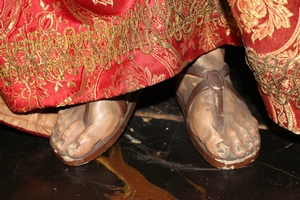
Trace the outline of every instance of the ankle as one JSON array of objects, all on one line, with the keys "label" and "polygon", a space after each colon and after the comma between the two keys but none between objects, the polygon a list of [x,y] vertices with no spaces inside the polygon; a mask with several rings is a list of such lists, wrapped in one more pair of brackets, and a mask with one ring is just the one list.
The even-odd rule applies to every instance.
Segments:
[{"label": "ankle", "polygon": [[222,49],[218,48],[199,57],[195,62],[196,65],[203,67],[206,69],[211,70],[219,70],[225,63],[224,59],[225,53],[226,52]]}]

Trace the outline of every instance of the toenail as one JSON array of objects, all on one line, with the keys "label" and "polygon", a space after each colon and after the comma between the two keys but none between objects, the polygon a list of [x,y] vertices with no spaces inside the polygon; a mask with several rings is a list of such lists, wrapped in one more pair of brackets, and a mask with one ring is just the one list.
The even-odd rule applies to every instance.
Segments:
[{"label": "toenail", "polygon": [[222,142],[218,144],[217,145],[217,149],[218,149],[217,151],[219,156],[223,158],[225,158],[229,156],[230,154],[230,148]]},{"label": "toenail", "polygon": [[61,149],[63,145],[65,142],[61,140],[56,143],[56,147],[59,149]]},{"label": "toenail", "polygon": [[70,156],[73,156],[75,151],[76,151],[79,146],[79,144],[75,142],[71,143],[67,148],[67,151]]},{"label": "toenail", "polygon": [[244,156],[246,153],[246,151],[243,147],[239,146],[237,148],[237,153],[240,154],[236,156]]},{"label": "toenail", "polygon": [[256,146],[259,145],[260,141],[260,139],[256,137],[254,137],[254,144],[252,145]]},{"label": "toenail", "polygon": [[247,144],[247,149],[248,151],[252,150],[254,146],[253,143],[252,144],[251,142]]}]

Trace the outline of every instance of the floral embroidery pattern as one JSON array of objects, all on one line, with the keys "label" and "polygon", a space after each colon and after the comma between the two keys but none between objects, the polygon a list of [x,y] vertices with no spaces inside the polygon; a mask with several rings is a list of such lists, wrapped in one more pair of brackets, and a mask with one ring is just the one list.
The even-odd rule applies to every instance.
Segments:
[{"label": "floral embroidery pattern", "polygon": [[[270,115],[276,123],[295,133],[300,134],[300,125],[299,118],[293,115],[298,113],[300,109],[300,56],[299,58],[300,50],[300,21],[298,25],[292,29],[290,39],[282,47],[271,52],[257,53],[254,48],[246,47],[246,52],[248,63],[254,74],[256,80],[259,84],[261,93],[264,97],[266,102],[270,102],[269,108],[268,110]],[[273,39],[276,41],[277,37]]]},{"label": "floral embroidery pattern", "polygon": [[2,5],[0,8],[0,35],[4,36],[8,36],[10,32],[11,32],[15,25],[17,23],[21,13],[20,12],[21,8],[25,9],[29,6],[29,2],[24,2],[26,3],[22,4],[18,1],[10,2],[10,0],[2,0]]},{"label": "floral embroidery pattern", "polygon": [[268,0],[235,0],[234,4],[238,5],[237,6],[237,10],[241,12],[239,21],[240,20],[242,27],[241,27],[246,33],[252,34],[251,38],[253,42],[258,39],[261,40],[268,36],[272,36],[275,30],[275,29],[286,28],[291,28],[290,19],[293,15],[285,5],[288,4],[288,0],[276,0],[272,1]]},{"label": "floral embroidery pattern", "polygon": [[45,33],[50,30],[53,29],[57,30],[59,23],[63,22],[62,21],[62,17],[59,15],[56,14],[60,12],[61,12],[61,7],[60,9],[61,4],[59,1],[55,2],[52,3],[52,5],[46,4],[42,1],[44,0],[40,0],[40,5],[43,11],[38,13],[38,14],[33,17],[38,19],[38,23],[39,31]]},{"label": "floral embroidery pattern", "polygon": [[145,88],[146,86],[153,85],[165,80],[166,75],[164,74],[156,75],[151,74],[151,73],[148,66],[141,66],[131,62],[130,66],[132,67],[128,68],[124,71],[124,67],[119,67],[112,80],[111,86],[103,90],[104,96],[108,98],[109,97],[118,95],[121,88],[119,88],[120,83],[124,83],[125,89],[120,94],[124,94],[132,92],[139,89]]},{"label": "floral embroidery pattern", "polygon": [[[218,6],[220,0],[193,0],[189,1],[181,0],[172,1],[166,0],[130,0],[133,6],[129,8],[125,13],[108,16],[94,13],[76,0],[1,0],[4,6],[0,6],[0,31],[5,34],[0,34],[0,82],[1,94],[10,108],[16,112],[24,112],[45,107],[70,105],[98,100],[102,98],[109,98],[155,84],[176,75],[190,62],[203,53],[223,44],[221,36],[227,27],[223,12]],[[95,0],[89,4],[113,5],[113,1]],[[233,34],[228,36],[232,41],[237,37]]]}]

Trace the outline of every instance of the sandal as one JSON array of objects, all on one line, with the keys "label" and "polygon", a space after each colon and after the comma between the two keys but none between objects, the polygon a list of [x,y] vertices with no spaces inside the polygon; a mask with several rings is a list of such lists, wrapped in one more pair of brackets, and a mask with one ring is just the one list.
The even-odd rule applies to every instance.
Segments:
[{"label": "sandal", "polygon": [[221,135],[224,124],[223,109],[223,90],[224,88],[228,89],[235,94],[238,99],[244,103],[244,101],[229,82],[224,78],[229,75],[230,70],[227,64],[224,64],[219,71],[215,70],[210,71],[200,66],[193,65],[187,70],[186,74],[192,75],[203,79],[195,87],[191,93],[185,105],[183,96],[178,89],[176,93],[177,100],[185,118],[186,122],[187,130],[190,138],[193,144],[204,159],[208,162],[213,166],[217,168],[224,169],[231,169],[240,168],[245,166],[251,163],[258,157],[259,151],[259,145],[253,149],[250,153],[243,157],[238,157],[231,153],[227,158],[221,159],[217,158],[208,151],[205,145],[192,131],[190,127],[189,116],[189,111],[194,100],[200,93],[204,91],[209,89],[213,89],[217,99],[220,100],[215,102],[216,115],[217,123],[217,130]]},{"label": "sandal", "polygon": [[[136,105],[138,99],[141,91],[136,91],[138,92],[132,93],[129,101],[124,100],[120,100],[120,98],[114,98],[118,105],[121,111],[122,116],[118,125],[114,131],[110,135],[103,139],[99,140],[89,152],[78,158],[71,158],[68,154],[66,150],[62,151],[58,150],[50,139],[50,144],[55,153],[55,154],[60,161],[70,166],[78,166],[83,165],[95,159],[110,148],[110,147],[114,145],[119,138],[123,132],[129,121],[132,115]],[[86,105],[84,116],[84,121],[88,121],[89,116],[91,111],[90,106],[91,103],[87,103]]]}]

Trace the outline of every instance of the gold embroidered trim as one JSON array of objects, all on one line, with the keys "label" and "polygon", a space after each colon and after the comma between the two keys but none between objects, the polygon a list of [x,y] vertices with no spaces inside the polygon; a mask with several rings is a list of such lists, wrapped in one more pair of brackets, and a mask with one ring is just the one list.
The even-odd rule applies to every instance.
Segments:
[{"label": "gold embroidered trim", "polygon": [[[145,7],[139,4],[133,9],[127,12],[125,17],[113,16],[109,22],[99,19],[96,20],[93,26],[83,24],[77,29],[72,27],[68,27],[61,33],[56,30],[57,26],[47,29],[38,28],[34,31],[26,34],[20,33],[14,36],[13,41],[9,41],[5,36],[0,35],[0,58],[2,58],[0,72],[0,76],[5,86],[10,86],[17,80],[22,83],[28,83],[33,76],[36,79],[43,80],[50,76],[59,79],[63,79],[66,73],[73,75],[79,73],[79,67],[83,66],[88,72],[92,72],[97,66],[109,70],[113,62],[120,64],[126,59],[131,60],[135,58],[137,48],[144,54],[151,54],[154,42],[162,47],[167,49],[171,47],[172,43],[172,38],[179,42],[183,40],[183,36],[188,34],[209,21],[220,19],[221,10],[217,8],[218,1],[214,0],[201,1],[203,0],[184,1],[166,0],[164,4],[159,4],[156,0],[156,5],[151,8],[145,0]],[[59,21],[60,17],[53,16],[53,20]],[[57,1],[57,10],[60,5]],[[205,39],[210,41],[210,36]]]},{"label": "gold embroidered trim", "polygon": [[[298,24],[294,28],[292,34],[285,44],[279,48],[269,52],[265,53],[258,54],[254,49],[250,48],[246,48],[246,53],[248,64],[254,74],[256,80],[260,83],[262,92],[268,95],[273,95],[277,103],[282,106],[286,106],[289,102],[289,101],[293,101],[295,105],[295,108],[300,109],[300,42],[300,20],[298,20]],[[300,14],[298,14],[298,19],[300,18]]]},{"label": "gold embroidered trim", "polygon": [[256,80],[260,83],[262,92],[268,95],[274,95],[276,102],[280,105],[286,105],[290,101],[294,101],[296,109],[300,109],[300,55],[294,58],[288,59],[280,59],[279,56],[273,55],[269,55],[264,58],[258,56],[258,55],[252,48],[247,48],[246,51],[247,56],[248,64],[253,72]]}]

